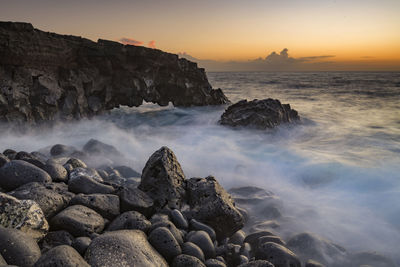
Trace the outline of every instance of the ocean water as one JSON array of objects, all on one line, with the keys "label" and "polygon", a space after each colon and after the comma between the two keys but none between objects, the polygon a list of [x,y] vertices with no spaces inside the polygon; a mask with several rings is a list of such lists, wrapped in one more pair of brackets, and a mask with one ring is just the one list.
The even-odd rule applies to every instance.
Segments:
[{"label": "ocean water", "polygon": [[155,150],[165,145],[171,148],[177,156],[187,177],[203,177],[213,174],[225,188],[253,185],[261,187],[274,193],[281,204],[281,212],[287,219],[275,230],[286,238],[295,233],[308,231],[316,233],[352,251],[375,251],[389,256],[399,262],[400,232],[400,73],[380,72],[309,72],[287,73],[243,72],[238,73],[220,72],[207,74],[213,88],[221,88],[232,102],[244,99],[276,98],[296,109],[303,121],[296,125],[284,125],[273,130],[232,129],[218,125],[219,118],[226,106],[188,108],[162,107],[146,103],[138,108],[121,107],[102,117],[78,122],[60,124],[52,128],[37,129],[25,134],[3,131],[0,135],[0,149],[10,148],[31,151],[59,143],[80,147],[92,137],[113,145],[127,156],[132,167],[141,172],[147,159]]}]

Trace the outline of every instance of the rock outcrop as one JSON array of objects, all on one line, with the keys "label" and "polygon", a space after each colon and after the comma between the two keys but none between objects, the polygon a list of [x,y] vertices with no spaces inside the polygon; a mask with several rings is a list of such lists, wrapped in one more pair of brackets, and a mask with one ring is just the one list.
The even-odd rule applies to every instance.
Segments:
[{"label": "rock outcrop", "polygon": [[291,108],[289,104],[282,104],[279,100],[268,98],[269,99],[259,100],[256,99],[252,101],[242,100],[228,107],[222,115],[220,122],[221,124],[235,127],[240,126],[252,127],[262,129],[272,128],[283,123],[288,123],[298,121],[300,118],[297,111]]},{"label": "rock outcrop", "polygon": [[198,68],[197,64],[181,58],[177,55],[139,46],[125,45],[113,41],[101,40],[95,42],[81,37],[55,34],[38,30],[28,23],[0,22],[0,120],[19,122],[36,122],[41,120],[74,119],[92,116],[121,105],[134,106],[140,106],[143,101],[157,103],[164,106],[171,102],[176,106],[193,106],[223,104],[229,102],[220,89],[213,90],[207,79],[204,69]]}]

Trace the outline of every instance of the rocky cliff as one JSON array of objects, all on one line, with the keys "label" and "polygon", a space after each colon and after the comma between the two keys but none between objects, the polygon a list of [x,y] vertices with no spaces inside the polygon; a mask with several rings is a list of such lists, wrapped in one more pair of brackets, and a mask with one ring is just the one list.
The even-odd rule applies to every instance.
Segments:
[{"label": "rocky cliff", "polygon": [[134,106],[140,106],[143,101],[156,103],[163,106],[171,102],[176,106],[193,106],[223,104],[229,102],[220,89],[214,90],[208,82],[204,69],[198,68],[197,64],[181,58],[174,54],[166,53],[159,50],[136,46],[125,45],[115,42],[103,40],[96,42],[83,38],[40,31],[28,23],[0,22],[0,120],[18,122],[35,122],[43,120],[66,120],[92,116],[121,105]]}]

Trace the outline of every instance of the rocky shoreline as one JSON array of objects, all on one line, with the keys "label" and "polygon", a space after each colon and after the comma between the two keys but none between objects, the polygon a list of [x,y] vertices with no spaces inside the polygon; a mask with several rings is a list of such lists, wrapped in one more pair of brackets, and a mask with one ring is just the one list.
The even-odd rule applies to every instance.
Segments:
[{"label": "rocky shoreline", "polygon": [[[194,266],[220,267],[227,266],[258,267],[373,266],[395,266],[390,260],[375,253],[351,253],[336,244],[310,233],[300,233],[285,239],[277,234],[270,223],[261,230],[252,220],[254,210],[250,207],[272,196],[270,192],[254,187],[233,188],[227,192],[214,177],[198,178],[186,178],[176,155],[168,147],[162,147],[151,155],[141,174],[129,166],[117,164],[123,162],[123,155],[114,147],[92,139],[81,150],[60,144],[30,153],[6,149],[0,156],[0,265],[35,266]],[[267,205],[260,211],[262,215],[271,219],[281,217],[279,208],[273,205]]]}]

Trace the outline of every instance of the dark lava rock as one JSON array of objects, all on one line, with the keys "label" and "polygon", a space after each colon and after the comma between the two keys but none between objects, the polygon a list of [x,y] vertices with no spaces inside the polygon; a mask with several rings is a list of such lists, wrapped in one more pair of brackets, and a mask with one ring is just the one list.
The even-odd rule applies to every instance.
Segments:
[{"label": "dark lava rock", "polygon": [[170,263],[173,259],[175,257],[182,253],[181,247],[180,246],[178,242],[168,228],[164,227],[158,227],[151,232],[148,238],[149,241],[152,246]]},{"label": "dark lava rock", "polygon": [[242,228],[244,224],[244,220],[242,215],[236,208],[234,202],[231,197],[216,180],[214,177],[210,176],[206,178],[192,178],[187,181],[187,188],[188,200],[191,210],[191,214],[193,218],[210,226],[214,229],[219,240],[230,236]]},{"label": "dark lava rock", "polygon": [[10,160],[14,160],[15,156],[18,153],[14,150],[10,149],[5,149],[3,152],[4,155]]},{"label": "dark lava rock", "polygon": [[40,258],[41,254],[40,249],[36,242],[33,238],[26,234],[18,230],[0,227],[0,248],[1,254],[7,263],[11,265],[16,265],[22,267],[28,267],[33,266],[36,261]]},{"label": "dark lava rock", "polygon": [[104,228],[105,224],[104,220],[98,213],[91,209],[81,205],[75,205],[67,208],[59,213],[51,219],[50,223],[51,229],[56,230],[65,230],[72,234],[72,235],[76,237],[83,236],[89,236],[93,233],[100,233]]},{"label": "dark lava rock", "polygon": [[324,267],[324,265],[320,263],[313,260],[308,260],[305,265],[305,267]]},{"label": "dark lava rock", "polygon": [[82,205],[92,209],[97,212],[103,217],[107,219],[111,220],[120,214],[120,201],[118,196],[109,194],[92,194],[88,195],[78,194],[71,200],[70,205]]},{"label": "dark lava rock", "polygon": [[301,263],[299,259],[293,252],[286,248],[280,245],[270,242],[261,244],[256,251],[256,259],[266,260],[272,263],[276,267],[301,267]]},{"label": "dark lava rock", "polygon": [[127,186],[129,187],[123,187],[118,193],[120,200],[120,207],[122,212],[134,210],[139,212],[143,214],[148,217],[154,213],[154,206],[153,199],[146,193],[135,187]]},{"label": "dark lava rock", "polygon": [[126,45],[112,41],[102,40],[95,42],[80,37],[44,32],[33,28],[32,24],[24,23],[0,22],[0,44],[6,44],[2,48],[0,60],[0,71],[1,75],[0,88],[4,88],[1,104],[1,120],[23,122],[36,122],[42,120],[70,120],[93,116],[122,105],[133,106],[140,106],[143,101],[157,103],[162,106],[166,106],[170,101],[176,106],[199,106],[225,104],[228,100],[220,89],[213,90],[207,79],[205,70],[197,67],[196,63],[180,58],[176,55],[145,47]]},{"label": "dark lava rock", "polygon": [[190,226],[191,230],[198,230],[196,231],[202,230],[208,233],[213,242],[216,240],[216,234],[214,230],[209,226],[194,219],[191,219],[190,222]]},{"label": "dark lava rock", "polygon": [[54,248],[43,254],[35,264],[34,266],[37,267],[91,267],[81,256],[75,249],[70,246],[66,245],[62,245]]},{"label": "dark lava rock", "polygon": [[49,232],[44,238],[41,243],[41,248],[42,252],[48,251],[54,247],[62,245],[66,245],[70,246],[72,243],[74,239],[74,237],[69,233],[67,231],[61,230],[62,231],[57,231]]},{"label": "dark lava rock", "polygon": [[148,193],[153,198],[156,207],[161,207],[167,206],[171,208],[180,208],[185,197],[185,176],[181,167],[174,153],[168,147],[162,147],[151,155],[142,172],[141,182],[138,188]]},{"label": "dark lava rock", "polygon": [[10,191],[30,182],[40,182],[42,183],[51,182],[51,178],[48,173],[41,169],[25,161],[19,160],[14,160],[5,164],[0,170],[0,186],[7,191]]},{"label": "dark lava rock", "polygon": [[226,267],[226,264],[223,262],[216,259],[208,259],[206,262],[206,266],[209,267]]},{"label": "dark lava rock", "polygon": [[268,98],[263,100],[254,100],[249,102],[246,100],[242,100],[228,107],[222,115],[220,122],[223,125],[227,125],[235,127],[238,126],[248,126],[261,129],[272,128],[283,123],[288,123],[296,121],[300,119],[296,110],[292,109],[289,104],[281,104],[280,101]]},{"label": "dark lava rock", "polygon": [[69,180],[73,180],[82,176],[88,177],[98,182],[103,182],[103,179],[95,169],[83,167],[75,167],[69,174]]},{"label": "dark lava rock", "polygon": [[19,200],[11,196],[4,193],[0,193],[0,225],[9,228],[13,228],[18,229],[26,233],[36,240],[40,240],[47,234],[49,227],[48,223],[41,209],[38,204],[34,201],[30,200]]},{"label": "dark lava rock", "polygon": [[67,183],[68,181],[68,173],[64,166],[63,166],[60,164],[55,163],[51,163],[51,164],[48,163],[41,168],[46,171],[51,177],[54,182],[63,182]]},{"label": "dark lava rock", "polygon": [[174,267],[207,267],[197,258],[189,255],[183,254],[181,254],[174,258],[174,259],[171,266]]},{"label": "dark lava rock", "polygon": [[6,156],[0,153],[0,168],[10,161]]},{"label": "dark lava rock", "polygon": [[339,261],[344,261],[347,257],[347,253],[344,248],[337,245],[314,234],[308,233],[302,233],[294,236],[289,239],[287,243],[287,247],[298,255],[303,260],[313,259],[324,264],[329,265],[335,263]]},{"label": "dark lava rock", "polygon": [[163,220],[153,223],[149,231],[150,232],[159,227],[166,227],[173,235],[179,244],[182,244],[183,242],[182,234],[181,233],[176,227],[173,223],[168,220]]},{"label": "dark lava rock", "polygon": [[23,151],[19,151],[15,156],[15,160],[22,160],[30,163],[34,165],[39,168],[43,168],[44,164],[45,166],[45,161],[44,161],[39,158],[35,156],[30,153]]},{"label": "dark lava rock", "polygon": [[53,146],[52,146],[50,150],[50,154],[53,156],[57,156],[66,155],[68,153],[72,152],[70,147],[67,146],[62,144],[57,144]]},{"label": "dark lava rock", "polygon": [[98,140],[94,139],[90,139],[83,147],[83,151],[91,155],[98,155],[117,156],[122,156],[122,155],[114,146],[106,144]]},{"label": "dark lava rock", "polygon": [[79,193],[88,194],[111,194],[115,192],[115,190],[112,186],[103,184],[89,177],[85,176],[80,176],[74,179],[70,179],[68,186],[69,191],[70,191],[77,194]]},{"label": "dark lava rock", "polygon": [[50,218],[67,206],[69,202],[69,198],[61,194],[55,190],[51,188],[51,184],[43,184],[34,182],[23,185],[19,187],[13,191],[9,192],[9,194],[19,199],[32,200],[38,204],[42,210],[46,218]]},{"label": "dark lava rock", "polygon": [[125,178],[136,177],[141,177],[141,174],[136,171],[130,167],[121,165],[122,166],[117,166],[112,168],[116,170],[121,174],[121,176]]},{"label": "dark lava rock", "polygon": [[66,163],[67,164],[72,164],[70,165],[74,168],[82,167],[80,168],[87,168],[87,166],[85,162],[84,162],[80,159],[71,157]]},{"label": "dark lava rock", "polygon": [[138,212],[134,211],[128,211],[123,213],[113,220],[109,225],[107,229],[107,231],[113,231],[127,229],[135,229],[140,230],[146,233],[147,233],[151,226],[151,222],[147,220],[145,216]]},{"label": "dark lava rock", "polygon": [[286,242],[279,237],[277,236],[262,236],[264,237],[260,237],[258,240],[259,245],[260,245],[267,242],[271,242],[284,246],[286,246]]},{"label": "dark lava rock", "polygon": [[71,246],[82,255],[84,255],[91,242],[91,239],[88,237],[78,237],[72,242]]},{"label": "dark lava rock", "polygon": [[186,242],[181,246],[182,250],[182,254],[184,254],[196,257],[197,258],[203,262],[205,261],[205,257],[203,252],[200,247],[199,247],[195,244],[191,242]]},{"label": "dark lava rock", "polygon": [[92,241],[85,254],[85,259],[92,267],[109,266],[119,266],[123,267],[138,266],[161,267],[168,267],[168,265],[164,259],[148,242],[146,236],[142,231],[136,230],[122,230],[118,231],[114,231],[105,233],[96,238]]},{"label": "dark lava rock", "polygon": [[216,256],[215,248],[213,243],[210,237],[207,232],[203,231],[192,231],[186,237],[188,242],[191,242],[195,244],[202,249],[203,252],[206,259],[213,258]]},{"label": "dark lava rock", "polygon": [[229,243],[237,244],[238,245],[242,245],[244,242],[245,236],[245,232],[241,230],[238,231],[229,238]]},{"label": "dark lava rock", "polygon": [[239,265],[239,267],[276,267],[273,264],[268,261],[264,260],[253,260],[255,261],[251,261],[247,263]]},{"label": "dark lava rock", "polygon": [[250,234],[244,239],[244,243],[249,243],[254,250],[256,249],[259,243],[259,241],[258,241],[260,237],[269,236],[275,236],[274,234],[268,231],[261,231],[257,232]]},{"label": "dark lava rock", "polygon": [[183,229],[187,229],[188,227],[188,223],[186,219],[179,210],[175,209],[174,209],[170,212],[170,216],[172,221],[175,225],[178,228]]}]

